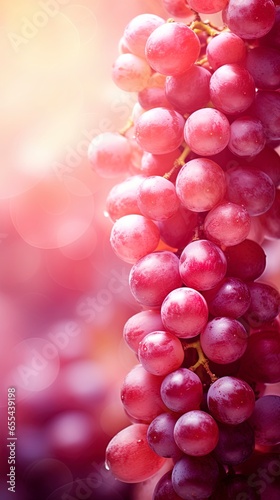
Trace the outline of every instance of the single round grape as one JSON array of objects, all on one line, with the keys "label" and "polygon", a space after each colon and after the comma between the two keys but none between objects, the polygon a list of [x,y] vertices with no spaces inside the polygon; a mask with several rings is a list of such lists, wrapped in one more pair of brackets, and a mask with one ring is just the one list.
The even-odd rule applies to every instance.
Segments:
[{"label": "single round grape", "polygon": [[135,134],[136,140],[142,149],[153,154],[165,154],[170,153],[178,148],[183,141],[184,127],[185,122],[183,116],[173,110],[161,107],[158,108],[153,108],[144,112],[138,119],[135,125]]},{"label": "single round grape", "polygon": [[163,379],[160,390],[162,399],[167,408],[175,412],[184,413],[193,410],[198,409],[202,401],[203,393],[203,387],[200,378],[192,371],[186,368],[180,368],[169,374]]},{"label": "single round grape", "polygon": [[181,338],[192,338],[199,334],[206,324],[208,319],[208,309],[206,301],[202,295],[196,290],[186,287],[182,287],[174,290],[169,293],[164,300],[161,307],[161,313],[162,321],[166,329]]},{"label": "single round grape", "polygon": [[230,137],[230,125],[226,116],[217,109],[209,108],[205,108],[195,111],[187,118],[184,129],[184,137],[186,142],[193,152],[201,156],[209,156],[214,155],[222,151],[228,144]]},{"label": "single round grape", "polygon": [[223,11],[223,18],[224,22],[232,32],[245,39],[261,38],[269,32],[273,26],[275,18],[276,12],[275,6],[273,0],[249,0],[242,4],[242,9],[239,0],[230,0]]},{"label": "single round grape", "polygon": [[227,268],[227,264],[225,256],[221,249],[214,243],[205,239],[192,241],[185,247],[180,257],[179,266],[179,271],[184,284],[189,287],[202,291],[210,289],[217,285],[225,276]]},{"label": "single round grape", "polygon": [[134,424],[125,428],[119,432],[112,438],[107,447],[105,460],[106,468],[110,470],[117,480],[129,483],[136,483],[144,481],[151,477],[163,466],[165,459],[158,456],[149,446],[146,437],[148,426],[144,424]]},{"label": "single round grape", "polygon": [[227,192],[226,196],[229,201],[245,207],[248,213],[252,216],[260,215],[268,211],[272,205],[275,197],[275,187],[270,177],[260,170],[252,169],[248,167],[233,167],[226,171]]},{"label": "single round grape", "polygon": [[159,242],[160,236],[159,230],[153,221],[147,219],[141,215],[131,214],[122,217],[115,222],[111,231],[110,240],[111,246],[118,257],[128,263],[134,263],[144,256],[155,250]]},{"label": "single round grape", "polygon": [[166,408],[161,398],[160,391],[163,377],[159,377],[147,372],[140,363],[139,365],[133,367],[126,376],[121,387],[121,399],[123,406],[129,417],[131,417],[138,422],[149,423],[158,415],[164,412]]},{"label": "single round grape", "polygon": [[199,39],[195,33],[187,26],[181,22],[164,23],[154,30],[149,37],[147,41],[145,50],[147,61],[154,70],[165,75],[178,75],[183,73],[189,69],[194,64],[200,53],[200,44]]},{"label": "single round grape", "polygon": [[263,446],[273,446],[280,443],[280,428],[279,424],[280,420],[280,396],[274,395],[266,395],[268,396],[263,396],[256,401],[254,411],[250,418],[250,423],[254,430],[256,443]]},{"label": "single round grape", "polygon": [[263,228],[265,235],[268,239],[280,239],[280,226],[279,222],[280,216],[280,189],[277,189],[275,195],[275,199],[272,205],[269,210],[262,215],[260,217],[261,224]]},{"label": "single round grape", "polygon": [[177,212],[180,203],[176,193],[175,187],[173,183],[167,179],[159,176],[150,176],[141,183],[138,190],[138,196],[137,200],[138,206],[144,216],[156,220],[166,220]]},{"label": "single round grape", "polygon": [[159,221],[157,225],[160,231],[160,236],[163,241],[167,244],[174,248],[182,249],[191,241],[198,223],[197,213],[189,211],[181,206],[177,212],[173,216],[168,219],[164,221]]},{"label": "single round grape", "polygon": [[114,178],[128,171],[131,159],[131,146],[129,140],[118,133],[110,132],[105,132],[94,137],[89,146],[88,152],[88,156],[91,166],[96,173],[102,177],[107,178]]},{"label": "single round grape", "polygon": [[214,491],[218,481],[219,475],[219,467],[217,461],[210,455],[202,457],[197,457],[185,456],[175,463],[172,474],[172,482],[175,492],[184,499],[188,500],[201,499],[201,500],[210,498],[210,497]]},{"label": "single round grape", "polygon": [[248,309],[251,301],[251,297],[248,286],[244,282],[237,278],[233,277],[228,277],[226,276],[220,283],[210,290],[204,291],[203,294],[207,302],[210,313],[214,316],[225,316],[229,318],[234,318],[236,319],[242,316]]},{"label": "single round grape", "polygon": [[259,282],[255,282],[251,283],[248,283],[248,285],[251,297],[251,302],[249,307],[247,311],[244,316],[250,325],[254,327],[264,322],[270,321],[277,317],[280,311],[280,294],[276,288],[268,284]]},{"label": "single round grape", "polygon": [[272,91],[258,90],[254,101],[251,107],[250,112],[254,116],[259,119],[262,123],[266,137],[270,141],[280,141],[280,94],[276,91]]},{"label": "single round grape", "polygon": [[188,0],[188,4],[195,12],[210,14],[219,12],[225,8],[228,2],[228,0]]},{"label": "single round grape", "polygon": [[223,200],[226,190],[226,180],[224,171],[218,164],[211,160],[206,158],[198,158],[189,161],[181,168],[176,179],[176,192],[183,206],[189,210],[196,212],[201,212],[208,211]]},{"label": "single round grape", "polygon": [[243,207],[237,204],[230,202],[223,202],[212,209],[207,215],[204,222],[204,228],[205,236],[210,240],[220,245],[231,246],[236,245],[246,239],[249,233],[251,221],[248,211]]},{"label": "single round grape", "polygon": [[212,416],[205,412],[200,410],[194,410],[186,413],[179,418],[176,423],[174,429],[174,438],[177,445],[185,454],[192,456],[203,456],[212,452],[218,443],[219,433],[218,425]]},{"label": "single round grape", "polygon": [[214,456],[220,463],[230,465],[237,465],[242,463],[248,459],[252,454],[254,450],[255,441],[253,429],[247,421],[241,423],[234,426],[218,422],[219,436],[217,445],[214,451]]},{"label": "single round grape", "polygon": [[129,282],[131,292],[134,298],[141,304],[147,307],[160,307],[167,294],[173,290],[182,286],[182,282],[179,271],[179,259],[173,252],[167,251],[152,252],[136,262],[130,271]]},{"label": "single round grape", "polygon": [[264,250],[261,245],[254,241],[246,238],[245,240],[236,245],[231,246],[225,249],[225,254],[227,261],[227,275],[238,278],[244,281],[253,281],[260,277],[264,271],[266,266],[266,255]]},{"label": "single round grape", "polygon": [[208,61],[210,65],[214,71],[219,67],[225,64],[229,64],[236,63],[241,64],[245,63],[246,56],[247,52],[246,46],[243,40],[237,35],[233,33],[229,32],[223,32],[218,35],[212,38],[209,42],[206,48],[206,53]]},{"label": "single round grape", "polygon": [[280,382],[280,336],[278,331],[270,331],[267,328],[266,330],[250,335],[246,351],[241,360],[240,373],[241,377],[250,382],[257,382],[271,384]]},{"label": "single round grape", "polygon": [[246,60],[246,67],[253,77],[256,85],[259,89],[266,90],[277,90],[280,86],[280,52],[270,47],[264,47],[260,46],[250,49],[248,52]]},{"label": "single round grape", "polygon": [[243,112],[249,108],[253,102],[255,97],[255,84],[253,78],[247,69],[238,64],[234,63],[235,64],[226,64],[218,68],[211,77],[210,82],[210,95],[213,106],[222,112],[230,115]]},{"label": "single round grape", "polygon": [[127,92],[138,92],[144,89],[147,85],[152,72],[150,67],[146,60],[143,58],[130,53],[125,53],[119,55],[114,62],[112,69],[112,79],[116,86],[123,90]]},{"label": "single round grape", "polygon": [[130,317],[126,322],[123,329],[123,337],[127,344],[136,354],[138,353],[139,343],[146,335],[154,331],[159,330],[165,330],[162,323],[160,311],[152,310],[145,310],[137,313]]},{"label": "single round grape", "polygon": [[[162,87],[147,87],[138,93],[138,101],[140,105],[143,110],[148,110],[157,107],[163,107],[172,109],[173,107],[171,103],[168,100],[165,93],[165,89]],[[135,118],[133,122],[136,122]]]},{"label": "single round grape", "polygon": [[160,175],[162,176],[168,172],[173,168],[175,162],[180,155],[180,149],[175,149],[175,150],[165,154],[157,154],[155,155],[151,153],[145,151],[141,159],[141,166],[140,171],[143,175],[147,176]]},{"label": "single round grape", "polygon": [[[210,100],[210,94],[209,85],[211,74],[208,70],[200,66],[194,65],[181,75],[173,76],[167,76],[166,80],[165,89],[167,99],[174,109],[183,115],[187,113],[191,113],[206,105]],[[199,87],[199,92],[196,91]]]},{"label": "single round grape", "polygon": [[170,470],[163,475],[156,485],[156,486],[154,490],[152,500],[180,500],[182,499],[175,491],[172,484],[172,470]]},{"label": "single round grape", "polygon": [[251,158],[246,159],[250,168],[254,168],[260,170],[261,170],[265,173],[271,178],[277,188],[280,184],[280,157],[276,150],[271,147],[266,145],[259,154]]},{"label": "single round grape", "polygon": [[193,12],[189,9],[186,3],[186,0],[162,0],[162,3],[165,8],[170,15],[176,17],[181,17],[185,18],[186,17],[193,16]]},{"label": "single round grape", "polygon": [[133,214],[137,214],[141,215],[137,202],[137,194],[138,188],[144,179],[145,177],[141,175],[135,175],[128,178],[112,187],[107,197],[106,202],[106,210],[111,220],[114,222],[121,217],[125,215]]},{"label": "single round grape", "polygon": [[184,359],[184,352],[182,344],[178,337],[167,331],[155,331],[146,335],[139,343],[138,356],[139,360],[144,368],[150,373],[155,375],[164,376],[180,367]]},{"label": "single round grape", "polygon": [[147,40],[150,34],[159,26],[165,23],[165,20],[159,16],[149,13],[143,13],[145,14],[140,14],[131,19],[125,28],[123,36],[124,43],[128,47],[129,51],[136,55],[140,57],[145,58],[145,48]]},{"label": "single round grape", "polygon": [[264,147],[266,143],[266,139],[263,127],[261,121],[252,117],[248,116],[243,116],[235,119],[231,124],[230,129],[231,127],[230,139],[228,145],[229,149],[236,155],[241,156],[254,156],[258,154]]},{"label": "single round grape", "polygon": [[253,412],[255,404],[255,398],[253,390],[248,383],[238,378],[230,376],[225,376],[215,381],[209,388],[207,396],[207,402],[210,413],[214,418],[220,422],[232,425],[235,425],[245,421],[250,417]]},{"label": "single round grape", "polygon": [[209,321],[205,328],[201,333],[200,338],[201,346],[206,356],[212,361],[219,364],[226,364],[231,363],[241,358],[246,349],[248,340],[248,335],[245,329],[241,323],[235,319],[224,317],[217,317],[210,321]]},{"label": "single round grape", "polygon": [[147,431],[147,439],[148,443],[152,450],[160,456],[167,458],[177,458],[181,454],[179,449],[175,442],[174,437],[174,427],[178,418],[178,417],[169,413],[163,413],[159,415],[151,422]]}]

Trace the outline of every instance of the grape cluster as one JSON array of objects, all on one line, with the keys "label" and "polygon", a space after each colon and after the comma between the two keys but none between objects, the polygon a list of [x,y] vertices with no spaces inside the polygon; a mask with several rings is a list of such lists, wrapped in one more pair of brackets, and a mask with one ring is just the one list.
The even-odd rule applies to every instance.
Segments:
[{"label": "grape cluster", "polygon": [[[280,295],[275,286],[260,280],[267,264],[262,242],[280,238],[280,159],[277,150],[280,144],[280,10],[272,0],[172,0],[161,0],[171,19],[152,14],[141,14],[132,19],[126,27],[119,45],[120,54],[113,64],[112,77],[118,87],[137,96],[128,125],[118,133],[107,132],[95,138],[89,147],[89,158],[95,171],[105,177],[122,177],[107,195],[106,210],[113,223],[110,240],[113,249],[119,258],[131,265],[129,285],[140,311],[128,319],[123,330],[124,339],[136,356],[136,364],[123,381],[121,396],[124,410],[132,423],[111,439],[106,452],[106,464],[116,478],[123,482],[138,483],[158,475],[153,500],[174,499],[249,499],[260,498],[248,480],[246,465],[257,452],[265,460],[275,453],[280,442],[280,394],[265,393],[267,385],[280,383]],[[217,14],[217,25],[201,20],[202,14]]]}]

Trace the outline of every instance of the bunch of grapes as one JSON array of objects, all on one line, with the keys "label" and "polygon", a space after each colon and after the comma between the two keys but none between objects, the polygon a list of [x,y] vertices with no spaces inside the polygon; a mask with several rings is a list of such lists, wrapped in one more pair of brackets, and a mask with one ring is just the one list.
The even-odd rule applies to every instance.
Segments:
[{"label": "bunch of grapes", "polygon": [[[163,6],[171,17],[166,19],[154,14],[141,14],[132,19],[125,28],[119,47],[119,55],[113,64],[112,79],[118,87],[137,96],[128,124],[117,133],[106,132],[95,138],[89,147],[89,158],[95,171],[107,178],[122,177],[107,195],[106,210],[113,223],[110,240],[113,249],[119,258],[131,265],[129,280],[131,292],[140,310],[126,321],[123,332],[125,341],[136,357],[135,366],[126,376],[121,389],[121,401],[131,424],[116,435],[107,446],[106,463],[118,480],[129,483],[140,483],[155,476],[159,479],[154,489],[153,500],[236,499],[240,500],[260,498],[246,476],[246,465],[256,453],[266,462],[280,450],[280,394],[266,388],[280,382],[280,295],[275,286],[260,279],[267,265],[263,241],[280,239],[280,159],[277,150],[280,143],[280,8],[271,0],[162,0]],[[215,25],[200,18],[216,13],[218,21]]]}]

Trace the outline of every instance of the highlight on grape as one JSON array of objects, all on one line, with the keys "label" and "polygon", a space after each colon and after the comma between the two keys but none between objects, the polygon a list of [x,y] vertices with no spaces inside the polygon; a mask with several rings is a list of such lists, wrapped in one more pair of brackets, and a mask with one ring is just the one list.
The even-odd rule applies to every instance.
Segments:
[{"label": "highlight on grape", "polygon": [[[102,134],[91,142],[88,155],[92,167],[102,178],[116,178],[116,184],[107,195],[106,210],[112,224],[110,243],[116,255],[131,266],[128,282],[139,311],[128,319],[123,328],[123,336],[128,348],[135,353],[135,365],[123,380],[120,396],[124,412],[132,423],[111,438],[106,450],[106,467],[119,481],[142,486],[142,498],[153,500],[256,499],[280,498],[280,474],[274,474],[270,463],[279,463],[280,439],[280,294],[276,285],[264,279],[267,262],[265,244],[280,239],[280,5],[272,0],[161,0],[167,18],[149,13],[136,16],[124,27],[117,58],[112,63],[112,79],[119,88],[135,97],[130,119],[119,132]],[[268,471],[258,483],[259,470]]]}]

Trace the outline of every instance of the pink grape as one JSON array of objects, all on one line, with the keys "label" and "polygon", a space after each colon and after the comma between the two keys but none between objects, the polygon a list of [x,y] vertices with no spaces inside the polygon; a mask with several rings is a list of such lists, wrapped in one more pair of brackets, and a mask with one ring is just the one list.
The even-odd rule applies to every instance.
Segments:
[{"label": "pink grape", "polygon": [[186,142],[193,152],[201,156],[210,156],[221,152],[227,145],[230,138],[230,125],[226,116],[217,109],[209,108],[204,108],[195,111],[187,118],[184,129],[184,137]]},{"label": "pink grape", "polygon": [[227,272],[228,276],[236,277],[244,281],[253,281],[261,276],[265,269],[266,265],[266,255],[264,249],[256,242],[250,239],[246,239],[239,244],[228,247],[224,252],[227,260]]},{"label": "pink grape", "polygon": [[188,5],[196,12],[209,14],[216,13],[222,10],[227,6],[228,0],[188,0]]},{"label": "pink grape", "polygon": [[245,315],[246,319],[252,327],[257,326],[264,322],[270,321],[276,318],[280,311],[280,294],[276,288],[268,284],[260,282],[254,282],[252,283],[248,283],[248,285],[251,297],[251,302],[249,307]]},{"label": "pink grape", "polygon": [[139,342],[148,334],[154,331],[159,330],[164,330],[161,318],[160,311],[152,310],[145,310],[137,313],[130,317],[126,322],[123,329],[123,337],[129,347],[137,354],[139,346]]},{"label": "pink grape", "polygon": [[165,459],[157,455],[149,446],[147,440],[147,432],[148,426],[144,424],[133,424],[120,431],[112,438],[107,447],[105,463],[107,468],[111,471],[115,478],[121,481],[129,483],[136,483],[144,481],[151,477],[163,466]]},{"label": "pink grape", "polygon": [[[191,113],[206,105],[210,100],[210,94],[209,85],[211,74],[208,70],[200,66],[194,65],[181,75],[173,76],[167,76],[166,80],[165,89],[167,99],[174,109],[183,115],[187,113]],[[200,88],[199,92],[197,92],[197,88]]]},{"label": "pink grape", "polygon": [[223,200],[226,190],[226,178],[224,172],[220,166],[212,160],[205,158],[199,158],[188,161],[181,169],[176,180],[176,192],[183,206],[192,211],[197,212],[201,212],[208,211]]},{"label": "pink grape", "polygon": [[104,133],[97,135],[90,143],[88,151],[88,157],[93,170],[102,177],[107,178],[114,178],[128,171],[131,159],[131,146],[128,139],[117,133],[111,132],[104,132]]},{"label": "pink grape", "polygon": [[193,16],[193,12],[189,9],[186,3],[186,0],[162,0],[162,3],[165,8],[170,15],[176,17],[186,17]]},{"label": "pink grape", "polygon": [[236,155],[241,156],[254,156],[258,154],[264,147],[266,143],[266,139],[263,127],[261,121],[249,116],[243,116],[234,120],[231,124],[230,129],[231,127],[230,139],[228,145],[229,149]]},{"label": "pink grape", "polygon": [[280,216],[280,190],[278,189],[275,194],[275,199],[272,205],[268,211],[264,214],[260,216],[260,220],[264,230],[266,237],[270,239],[280,239],[280,226],[279,222]]},{"label": "pink grape", "polygon": [[168,100],[165,93],[165,89],[161,87],[147,87],[138,93],[138,101],[140,105],[144,110],[148,110],[157,107],[163,107],[172,109],[173,107],[171,103]]},{"label": "pink grape", "polygon": [[279,424],[280,420],[280,397],[277,395],[269,395],[259,398],[256,402],[254,411],[249,420],[250,424],[254,428],[256,442],[258,445],[267,446],[272,446],[280,444],[280,428]]},{"label": "pink grape", "polygon": [[[265,45],[267,45],[273,47],[280,50],[280,6],[276,4],[276,14],[274,23],[271,29],[264,37],[260,39],[260,42]],[[276,1],[275,4],[277,3]]]},{"label": "pink grape", "polygon": [[177,445],[185,454],[192,456],[203,456],[212,452],[218,443],[219,433],[218,425],[212,416],[203,411],[197,410],[193,410],[182,415],[177,421],[174,428],[174,438]]},{"label": "pink grape", "polygon": [[107,197],[106,202],[106,210],[109,216],[113,222],[123,216],[131,214],[137,214],[141,215],[141,212],[138,207],[137,200],[137,191],[140,184],[141,184],[145,177],[141,175],[135,175],[128,178],[112,187]]},{"label": "pink grape", "polygon": [[181,144],[183,139],[184,127],[185,122],[183,117],[175,111],[167,108],[160,107],[158,108],[153,108],[144,112],[137,121],[135,127],[135,134],[136,140],[142,149],[153,154],[163,154],[170,153],[178,148]]},{"label": "pink grape", "polygon": [[131,292],[134,298],[142,305],[148,307],[160,307],[164,299],[168,293],[182,285],[182,282],[179,271],[179,259],[175,254],[169,251],[152,252],[136,262],[130,271],[129,282]]},{"label": "pink grape", "polygon": [[225,64],[229,64],[236,63],[241,64],[245,63],[246,56],[247,52],[246,46],[243,40],[237,35],[233,33],[229,32],[223,32],[218,35],[212,38],[209,42],[206,49],[206,54],[210,65],[214,71],[219,67]]},{"label": "pink grape", "polygon": [[247,69],[238,64],[225,64],[216,70],[211,77],[210,82],[210,95],[213,106],[222,112],[230,115],[243,112],[249,108],[253,102],[255,97],[255,84],[253,78]]},{"label": "pink grape", "polygon": [[212,209],[207,215],[204,222],[204,231],[207,238],[218,244],[228,246],[236,245],[246,239],[250,230],[250,216],[247,210],[243,207],[237,204],[230,202],[223,202]]},{"label": "pink grape", "polygon": [[253,412],[255,404],[255,398],[253,390],[248,383],[235,377],[225,376],[215,381],[209,388],[207,396],[207,402],[210,413],[216,420],[223,423],[233,425],[239,424],[249,418]]},{"label": "pink grape", "polygon": [[201,333],[200,338],[201,346],[208,359],[219,364],[229,364],[241,358],[247,347],[248,335],[245,329],[241,323],[235,319],[224,317],[215,317],[213,320],[209,321],[205,328]]},{"label": "pink grape", "polygon": [[165,20],[159,16],[154,14],[146,13],[145,14],[141,14],[131,19],[125,28],[123,38],[124,42],[130,51],[134,54],[140,57],[145,58],[145,48],[147,40],[149,36],[156,28],[165,23]]},{"label": "pink grape", "polygon": [[147,85],[152,72],[150,67],[144,58],[142,58],[130,53],[125,53],[119,55],[114,62],[112,69],[112,78],[114,83],[121,89],[128,92],[138,92],[144,89]]},{"label": "pink grape", "polygon": [[196,290],[186,287],[182,287],[174,290],[169,293],[164,300],[161,307],[161,313],[162,321],[166,329],[170,331],[181,338],[192,338],[199,334],[206,324],[208,319],[208,309],[206,301],[202,295]]},{"label": "pink grape", "polygon": [[268,90],[277,90],[280,86],[280,52],[270,47],[264,47],[260,46],[249,50],[247,55],[246,62],[246,67],[253,77],[256,85],[259,89]]},{"label": "pink grape", "polygon": [[261,170],[265,173],[271,178],[274,183],[276,187],[280,185],[280,157],[276,150],[271,147],[266,145],[259,154],[251,158],[247,159],[250,168],[255,168]]},{"label": "pink grape", "polygon": [[138,357],[143,367],[150,373],[160,376],[164,376],[180,367],[184,360],[184,352],[182,344],[178,338],[173,334],[167,331],[153,331],[147,335],[139,342]]},{"label": "pink grape", "polygon": [[138,196],[137,200],[138,206],[144,216],[156,220],[166,220],[177,212],[180,203],[176,193],[175,187],[173,183],[167,179],[159,176],[150,176],[141,183],[138,189]]},{"label": "pink grape", "polygon": [[147,61],[154,70],[165,75],[180,75],[189,69],[195,62],[199,55],[200,49],[200,44],[199,39],[195,33],[187,26],[181,22],[164,23],[154,30],[148,38],[145,50]]},{"label": "pink grape", "polygon": [[264,128],[265,134],[269,141],[280,140],[280,93],[276,91],[271,91],[259,90],[256,95],[255,99],[250,110],[252,114],[256,117],[261,121]]},{"label": "pink grape", "polygon": [[251,301],[251,297],[248,286],[238,278],[226,276],[220,283],[210,290],[204,291],[203,294],[207,302],[210,313],[214,316],[224,316],[236,319],[242,316],[248,309]]},{"label": "pink grape", "polygon": [[237,465],[246,461],[252,454],[254,450],[255,438],[253,429],[247,420],[234,426],[226,424],[218,423],[219,437],[217,445],[214,451],[214,456],[220,463],[230,465]]},{"label": "pink grape", "polygon": [[146,176],[159,175],[163,175],[168,172],[173,168],[174,163],[180,155],[180,149],[175,149],[175,150],[165,154],[153,154],[148,152],[144,152],[141,161],[141,168],[140,170],[142,174]]},{"label": "pink grape", "polygon": [[261,38],[269,32],[273,26],[275,18],[276,12],[275,6],[273,0],[247,0],[242,3],[242,8],[240,8],[240,0],[229,0],[228,4],[223,11],[223,20],[232,32],[245,39]]},{"label": "pink grape", "polygon": [[118,257],[128,263],[134,263],[142,257],[155,250],[159,242],[160,234],[158,229],[154,222],[140,215],[135,214],[131,214],[122,217],[115,222],[111,231],[110,240],[111,246]]},{"label": "pink grape", "polygon": [[202,457],[195,457],[184,455],[174,466],[172,474],[172,482],[175,492],[184,499],[188,500],[201,499],[201,500],[210,498],[214,491],[218,481],[219,475],[219,468],[217,462],[210,454]]},{"label": "pink grape", "polygon": [[165,221],[161,221],[157,223],[160,233],[161,238],[164,242],[172,247],[181,249],[185,247],[192,239],[194,235],[195,228],[197,227],[198,220],[197,213],[187,210],[182,207],[180,207],[178,211],[171,217]]},{"label": "pink grape", "polygon": [[203,397],[203,387],[200,378],[192,371],[186,368],[181,368],[167,375],[163,380],[161,386],[161,396],[164,403],[170,410],[180,413],[184,413],[193,410],[198,409]]},{"label": "pink grape", "polygon": [[233,167],[226,172],[227,190],[226,196],[229,201],[235,203],[244,207],[251,216],[256,216],[267,212],[272,205],[275,197],[275,187],[270,177],[260,170],[252,169],[248,167]]},{"label": "pink grape", "polygon": [[174,427],[178,418],[178,417],[169,413],[163,413],[159,415],[151,422],[147,431],[147,439],[148,443],[152,450],[160,456],[167,458],[172,457],[176,458],[181,455],[180,450],[176,444],[174,438]]},{"label": "pink grape", "polygon": [[121,399],[123,406],[129,417],[139,422],[149,423],[158,415],[167,410],[161,398],[160,392],[161,388],[161,384],[165,377],[159,377],[146,371],[140,363],[131,369],[124,379],[121,389]]},{"label": "pink grape", "polygon": [[269,329],[264,329],[266,330],[251,335],[249,336],[247,349],[241,361],[240,372],[240,376],[241,376],[250,382],[254,381],[269,384],[277,383],[280,382],[280,337],[278,331],[269,331]]},{"label": "pink grape", "polygon": [[180,257],[179,271],[184,284],[189,287],[202,291],[210,289],[217,285],[225,276],[227,268],[227,264],[225,256],[221,249],[214,243],[205,239],[202,240],[192,241],[184,249]]},{"label": "pink grape", "polygon": [[182,498],[181,496],[177,495],[177,494],[174,490],[172,483],[172,470],[171,470],[167,472],[166,472],[157,483],[154,490],[153,495],[153,499],[151,500],[181,500]]}]

